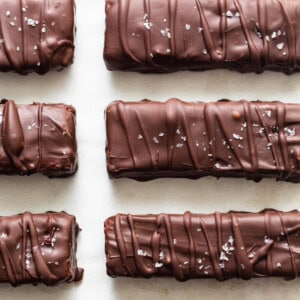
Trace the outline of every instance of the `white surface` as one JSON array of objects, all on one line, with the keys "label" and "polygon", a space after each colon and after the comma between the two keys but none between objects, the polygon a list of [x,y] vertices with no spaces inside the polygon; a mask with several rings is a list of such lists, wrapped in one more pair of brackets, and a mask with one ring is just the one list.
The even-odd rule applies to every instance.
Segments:
[{"label": "white surface", "polygon": [[245,75],[227,71],[213,71],[201,73],[182,72],[169,75],[144,75],[128,73],[112,73],[107,71],[102,60],[102,52],[104,36],[104,0],[77,0],[77,32],[76,57],[74,65],[67,70],[60,73],[51,73],[43,77],[32,75],[25,77],[14,74],[0,74],[0,97],[11,98],[20,103],[29,103],[35,100],[46,102],[66,102],[74,105],[77,109],[77,133],[79,149],[80,167],[78,173],[72,178],[50,180],[40,175],[28,177],[0,177],[0,215],[9,215],[28,210],[35,212],[43,212],[48,210],[65,211],[76,215],[82,230],[78,243],[78,264],[85,268],[84,280],[79,284],[62,285],[52,288],[41,286],[23,286],[15,289],[7,285],[0,285],[0,299],[28,299],[32,300],[63,299],[211,299],[236,299],[299,299],[300,288],[299,280],[287,282],[281,279],[257,279],[249,281],[233,280],[222,283],[212,280],[195,280],[184,283],[179,283],[172,279],[159,279],[143,280],[121,279],[114,280],[106,276],[104,246],[103,222],[105,218],[118,212],[147,213],[174,212],[207,212],[235,210],[258,211],[266,207],[287,210],[300,208],[300,185],[265,180],[257,184],[241,179],[223,179],[205,178],[200,180],[166,179],[142,183],[124,179],[110,181],[107,176],[105,162],[105,132],[103,112],[109,102],[116,99],[137,100],[144,98],[164,100],[174,96],[186,100],[216,100],[222,98],[239,99],[296,101],[300,99],[300,74],[289,76],[268,72],[262,75],[249,74]]}]

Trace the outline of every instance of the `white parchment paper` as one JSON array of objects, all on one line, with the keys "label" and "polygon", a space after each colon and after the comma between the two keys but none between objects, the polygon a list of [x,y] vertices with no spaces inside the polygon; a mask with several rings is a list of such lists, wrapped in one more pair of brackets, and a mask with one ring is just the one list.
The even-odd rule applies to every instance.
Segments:
[{"label": "white parchment paper", "polygon": [[213,212],[217,210],[223,212],[230,210],[258,211],[268,207],[287,211],[300,208],[300,185],[264,180],[257,184],[241,179],[224,179],[206,178],[194,181],[181,179],[164,179],[143,183],[125,179],[110,181],[106,175],[105,154],[105,141],[104,110],[108,103],[117,99],[134,101],[146,98],[164,101],[171,97],[177,97],[187,101],[192,100],[210,101],[226,98],[234,100],[243,99],[280,100],[286,102],[300,102],[300,74],[289,76],[277,73],[267,72],[261,75],[249,74],[244,75],[228,71],[210,71],[201,73],[183,72],[167,75],[145,75],[130,73],[108,72],[105,67],[102,58],[105,25],[104,0],[77,0],[77,22],[76,55],[74,66],[60,73],[50,73],[42,77],[34,74],[25,77],[15,74],[0,74],[0,98],[10,98],[25,104],[33,101],[50,102],[65,102],[74,105],[77,110],[77,134],[79,149],[80,169],[74,177],[66,179],[48,179],[40,175],[28,177],[0,177],[0,215],[10,215],[24,211],[41,212],[52,210],[59,211],[64,210],[76,216],[82,229],[78,242],[78,264],[86,269],[82,283],[65,285],[49,288],[42,285],[13,288],[8,285],[0,285],[0,299],[46,300],[105,299],[247,299],[299,299],[300,287],[299,280],[289,281],[273,278],[247,281],[233,280],[222,283],[212,280],[194,280],[184,283],[179,283],[172,279],[152,279],[148,280],[120,279],[111,279],[106,274],[105,266],[103,221],[109,216],[119,212],[144,213],[176,212],[181,213],[187,210],[194,212]]}]

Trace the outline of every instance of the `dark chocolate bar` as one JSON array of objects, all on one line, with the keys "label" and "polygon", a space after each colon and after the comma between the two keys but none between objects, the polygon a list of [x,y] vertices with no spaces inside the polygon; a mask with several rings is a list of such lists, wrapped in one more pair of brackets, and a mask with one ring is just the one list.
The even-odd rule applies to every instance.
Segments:
[{"label": "dark chocolate bar", "polygon": [[15,175],[13,174],[25,175],[29,175],[33,173],[41,173],[50,177],[62,177],[72,175],[77,169],[77,148],[75,130],[75,110],[72,106],[61,104],[46,104],[36,103],[29,105],[17,105],[11,100],[3,100],[0,104],[0,174]]},{"label": "dark chocolate bar", "polygon": [[294,182],[300,182],[300,104],[286,104],[279,102],[253,102],[241,101],[233,102],[226,100],[211,103],[189,102],[183,102],[177,99],[171,99],[164,103],[151,101],[131,102],[116,101],[109,105],[106,111],[107,137],[107,167],[110,177],[128,177],[140,180],[146,180],[161,177],[174,177],[197,178],[209,175],[220,177],[243,177],[257,181],[264,177],[274,177],[278,180]]},{"label": "dark chocolate bar", "polygon": [[300,215],[299,211],[283,212],[271,210],[266,210],[259,213],[234,212],[209,214],[192,214],[188,212],[182,215],[170,214],[148,215],[130,215],[120,214],[108,218],[105,222],[107,269],[108,275],[115,277],[119,276],[134,277],[170,276],[182,281],[194,278],[214,278],[220,281],[232,278],[250,279],[254,277],[263,277],[274,276],[292,279],[300,275],[300,256],[299,252],[300,242]]},{"label": "dark chocolate bar", "polygon": [[73,62],[74,50],[74,0],[25,0],[0,0],[0,71],[14,71],[22,74],[26,74],[33,71],[43,75],[51,69],[55,69],[60,70]]},{"label": "dark chocolate bar", "polygon": [[300,2],[293,0],[227,0],[213,1],[199,0],[194,1],[178,0],[144,0],[106,0],[106,29],[104,53],[104,59],[109,70],[124,70],[144,72],[171,72],[179,70],[203,70],[221,68],[233,69],[242,72],[254,72],[259,73],[265,70],[281,71],[289,74],[300,70],[300,22],[298,16],[300,12]]},{"label": "dark chocolate bar", "polygon": [[0,283],[9,283],[14,286],[26,283],[30,283],[34,284],[43,283],[47,285],[54,285],[63,282],[81,281],[83,274],[83,269],[77,267],[76,254],[76,241],[79,228],[74,216],[68,214],[63,212],[57,213],[32,214],[26,211],[25,213],[8,217],[0,217]]}]

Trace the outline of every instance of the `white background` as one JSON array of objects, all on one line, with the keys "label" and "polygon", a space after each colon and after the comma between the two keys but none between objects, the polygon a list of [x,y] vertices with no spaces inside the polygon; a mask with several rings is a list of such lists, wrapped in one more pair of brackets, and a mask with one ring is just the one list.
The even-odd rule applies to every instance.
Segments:
[{"label": "white background", "polygon": [[141,183],[126,179],[111,181],[107,177],[105,161],[105,141],[104,110],[108,103],[116,99],[139,100],[146,98],[164,101],[173,96],[186,100],[214,101],[221,98],[257,100],[281,100],[287,102],[295,102],[300,99],[300,74],[288,76],[282,74],[267,72],[261,75],[250,74],[244,75],[228,71],[211,71],[202,73],[182,72],[166,75],[144,75],[131,73],[107,72],[102,59],[105,25],[104,0],[77,0],[77,29],[75,63],[69,69],[59,73],[53,72],[43,76],[32,74],[25,77],[15,74],[0,74],[0,97],[13,99],[24,104],[34,101],[49,102],[64,102],[74,105],[77,110],[77,134],[79,150],[80,167],[76,176],[66,179],[49,179],[40,175],[28,177],[11,177],[1,176],[0,181],[0,215],[10,215],[25,211],[40,212],[51,210],[59,211],[64,210],[76,216],[82,229],[78,242],[78,264],[86,269],[83,280],[80,284],[64,284],[51,288],[41,285],[35,287],[30,285],[13,288],[8,285],[0,285],[0,299],[28,299],[32,300],[63,299],[213,299],[299,299],[300,287],[299,280],[289,281],[274,278],[264,279],[254,279],[250,281],[232,280],[222,283],[212,280],[194,280],[184,283],[177,282],[173,279],[112,279],[106,275],[104,247],[103,221],[109,216],[120,212],[143,213],[175,212],[182,213],[187,210],[194,212],[213,212],[217,210],[224,212],[231,210],[258,211],[267,208],[274,208],[286,211],[300,207],[300,185],[264,180],[258,184],[241,179],[224,179],[206,178],[194,181],[182,179],[164,179]]}]

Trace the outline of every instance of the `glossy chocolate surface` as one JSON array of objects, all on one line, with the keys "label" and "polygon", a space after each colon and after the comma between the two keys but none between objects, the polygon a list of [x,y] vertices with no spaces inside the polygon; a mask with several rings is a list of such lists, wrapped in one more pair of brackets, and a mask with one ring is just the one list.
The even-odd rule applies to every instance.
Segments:
[{"label": "glossy chocolate surface", "polygon": [[74,216],[68,214],[63,212],[57,213],[32,214],[26,211],[25,213],[8,217],[0,217],[0,283],[9,283],[15,286],[24,283],[33,283],[31,284],[43,283],[47,285],[55,285],[62,282],[81,281],[83,274],[83,269],[77,267],[76,254],[76,240],[79,229]]},{"label": "glossy chocolate surface", "polygon": [[288,73],[299,71],[300,55],[300,22],[298,16],[300,12],[300,2],[296,0],[213,0],[209,1],[205,0],[188,1],[184,0],[144,0],[106,0],[106,29],[104,53],[104,59],[109,70],[126,70],[144,72],[171,72],[179,70],[203,70],[221,68],[233,69],[242,72],[254,72],[259,73],[265,70],[273,70]]},{"label": "glossy chocolate surface", "polygon": [[72,175],[77,169],[77,148],[75,130],[75,109],[71,106],[63,104],[48,104],[36,103],[29,105],[17,105],[11,100],[3,100],[0,104],[0,174],[15,175],[29,175],[33,173],[41,173],[50,177],[62,177]]},{"label": "glossy chocolate surface", "polygon": [[140,180],[145,180],[163,177],[176,177],[197,178],[209,175],[220,177],[243,177],[257,181],[264,177],[274,177],[278,180],[300,182],[300,104],[286,104],[279,102],[264,102],[230,101],[226,100],[208,103],[194,102],[183,102],[177,99],[171,99],[164,103],[146,100],[139,102],[128,102],[116,101],[109,105],[106,111],[107,139],[107,169],[111,177],[128,177]]},{"label": "glossy chocolate surface", "polygon": [[121,276],[134,277],[170,276],[182,281],[194,278],[214,278],[220,281],[232,278],[250,279],[254,277],[263,277],[274,276],[292,279],[298,276],[300,271],[300,215],[299,211],[287,212],[282,212],[271,210],[266,210],[260,213],[250,213],[236,212],[208,214],[192,214],[188,212],[182,215],[169,214],[149,215],[130,215],[120,214],[108,218],[105,222],[107,273],[113,277]]},{"label": "glossy chocolate surface", "polygon": [[42,75],[52,69],[60,70],[73,62],[74,50],[74,0],[0,0],[0,71],[14,71],[22,74],[26,74],[30,72],[36,72]]}]

